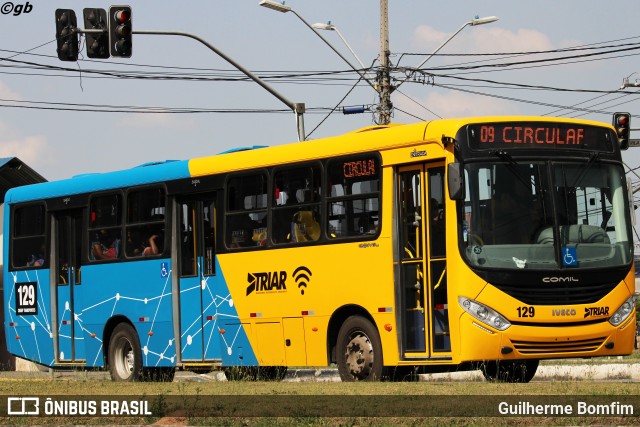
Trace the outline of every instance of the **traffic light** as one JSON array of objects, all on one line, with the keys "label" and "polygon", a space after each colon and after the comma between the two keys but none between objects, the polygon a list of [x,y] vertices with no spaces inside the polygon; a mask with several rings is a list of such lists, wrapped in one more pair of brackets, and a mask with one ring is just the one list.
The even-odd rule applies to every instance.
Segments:
[{"label": "traffic light", "polygon": [[91,8],[85,8],[83,11],[85,30],[102,30],[102,33],[95,33],[85,32],[85,39],[87,51],[87,56],[90,58],[110,58],[109,47],[109,39],[107,17],[106,11],[103,9]]},{"label": "traffic light", "polygon": [[613,127],[615,128],[619,141],[620,149],[625,150],[629,147],[630,132],[630,121],[631,115],[628,113],[623,113],[617,112],[613,114]]},{"label": "traffic light", "polygon": [[56,30],[57,52],[59,59],[65,61],[77,61],[79,50],[79,35],[77,31],[77,20],[75,12],[70,9],[58,9],[55,11],[56,25]]},{"label": "traffic light", "polygon": [[111,56],[116,57],[131,57],[132,49],[132,32],[131,9],[129,6],[111,6],[109,9],[109,17],[110,21],[109,26],[109,43]]}]

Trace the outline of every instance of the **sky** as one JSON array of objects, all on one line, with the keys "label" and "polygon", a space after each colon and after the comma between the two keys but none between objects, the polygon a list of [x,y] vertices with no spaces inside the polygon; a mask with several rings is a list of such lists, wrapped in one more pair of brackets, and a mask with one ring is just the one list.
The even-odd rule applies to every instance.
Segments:
[{"label": "sky", "polygon": [[[290,143],[297,140],[295,115],[279,100],[254,82],[247,81],[220,57],[196,41],[186,37],[133,34],[132,58],[89,59],[83,46],[78,62],[64,62],[57,59],[55,39],[55,9],[74,8],[82,28],[82,10],[86,3],[75,0],[18,0],[1,4],[0,13],[0,157],[18,157],[50,181],[80,174],[125,169],[151,161],[189,158],[213,154],[236,147]],[[392,122],[407,123],[443,118],[480,115],[554,115],[585,118],[610,123],[613,111],[628,111],[634,114],[631,125],[640,128],[640,116],[634,116],[640,98],[634,88],[616,92],[626,76],[634,83],[640,74],[640,32],[637,25],[638,9],[635,1],[563,0],[514,1],[510,0],[458,0],[449,2],[420,0],[390,0],[388,15],[391,65],[405,71],[419,64],[473,17],[497,16],[499,21],[479,26],[467,26],[421,68],[436,77],[410,79],[391,95],[395,109]],[[249,70],[262,77],[287,100],[306,104],[305,129],[312,139],[340,134],[374,124],[372,113],[343,116],[340,106],[376,105],[378,94],[365,82],[356,83],[359,76],[293,13],[281,13],[259,6],[259,0],[193,0],[186,2],[162,0],[131,0],[133,30],[177,31],[192,33],[204,39]],[[286,4],[310,23],[332,21],[365,65],[379,65],[380,9],[378,0],[288,0]],[[320,33],[354,65],[358,63],[335,32],[325,31]],[[623,153],[624,162],[632,169],[640,165],[640,147]],[[160,107],[181,113],[133,113],[131,106],[148,111]],[[396,85],[408,71],[391,73]],[[108,9],[111,4],[95,0],[89,5]]]}]

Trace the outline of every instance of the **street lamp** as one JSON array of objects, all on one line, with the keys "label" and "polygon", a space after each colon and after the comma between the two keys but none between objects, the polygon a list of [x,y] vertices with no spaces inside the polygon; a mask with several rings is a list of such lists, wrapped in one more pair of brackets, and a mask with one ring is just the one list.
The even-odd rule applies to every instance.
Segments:
[{"label": "street lamp", "polygon": [[309,23],[291,7],[273,0],[262,0],[258,5],[283,13],[292,12],[297,17],[310,29],[328,46],[345,62],[365,80],[370,85],[377,91],[377,86],[369,80],[364,72],[357,68],[346,58]]},{"label": "street lamp", "polygon": [[[432,53],[415,68],[416,70],[421,68],[424,64],[436,54],[450,41],[459,33],[468,26],[474,26],[486,24],[494,22],[498,20],[499,18],[495,16],[491,16],[482,18],[477,17],[465,23],[450,37],[443,43]],[[409,79],[409,76],[408,76],[397,85],[393,88],[396,89]]]},{"label": "street lamp", "polygon": [[284,13],[291,11],[293,11],[291,7],[284,4],[284,1],[283,3],[279,3],[275,1],[269,0],[264,0],[259,3],[260,7],[261,6]]},{"label": "street lamp", "polygon": [[625,88],[634,87],[640,87],[640,83],[636,80],[634,83],[630,83],[629,78],[638,72],[635,72],[633,73],[627,77],[623,78],[623,83],[621,87],[617,90],[624,90]]}]

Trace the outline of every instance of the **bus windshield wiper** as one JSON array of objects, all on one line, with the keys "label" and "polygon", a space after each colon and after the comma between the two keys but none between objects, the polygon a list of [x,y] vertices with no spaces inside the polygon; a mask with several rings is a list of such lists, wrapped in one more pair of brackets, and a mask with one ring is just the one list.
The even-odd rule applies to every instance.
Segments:
[{"label": "bus windshield wiper", "polygon": [[528,179],[524,177],[517,167],[519,164],[512,158],[511,154],[505,151],[499,150],[495,150],[490,153],[503,160],[506,161],[508,170],[522,182],[527,190],[527,191],[531,191],[531,186],[533,186],[539,194],[544,195],[544,189],[540,187],[539,183],[532,179]]},{"label": "bus windshield wiper", "polygon": [[578,185],[586,175],[586,174],[590,169],[599,157],[600,153],[595,151],[590,154],[589,160],[584,168],[576,178],[574,182],[571,187],[577,187]]}]

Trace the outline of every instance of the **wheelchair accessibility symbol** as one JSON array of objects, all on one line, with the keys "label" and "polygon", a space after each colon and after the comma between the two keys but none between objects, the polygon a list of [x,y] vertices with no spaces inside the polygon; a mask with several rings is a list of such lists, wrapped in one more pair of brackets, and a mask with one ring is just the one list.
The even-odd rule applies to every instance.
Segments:
[{"label": "wheelchair accessibility symbol", "polygon": [[168,263],[164,262],[162,262],[161,265],[160,273],[161,277],[165,278],[168,276],[169,272],[168,267]]},{"label": "wheelchair accessibility symbol", "polygon": [[566,247],[562,249],[562,258],[563,266],[577,266],[578,262],[577,257],[577,249],[573,247]]}]

